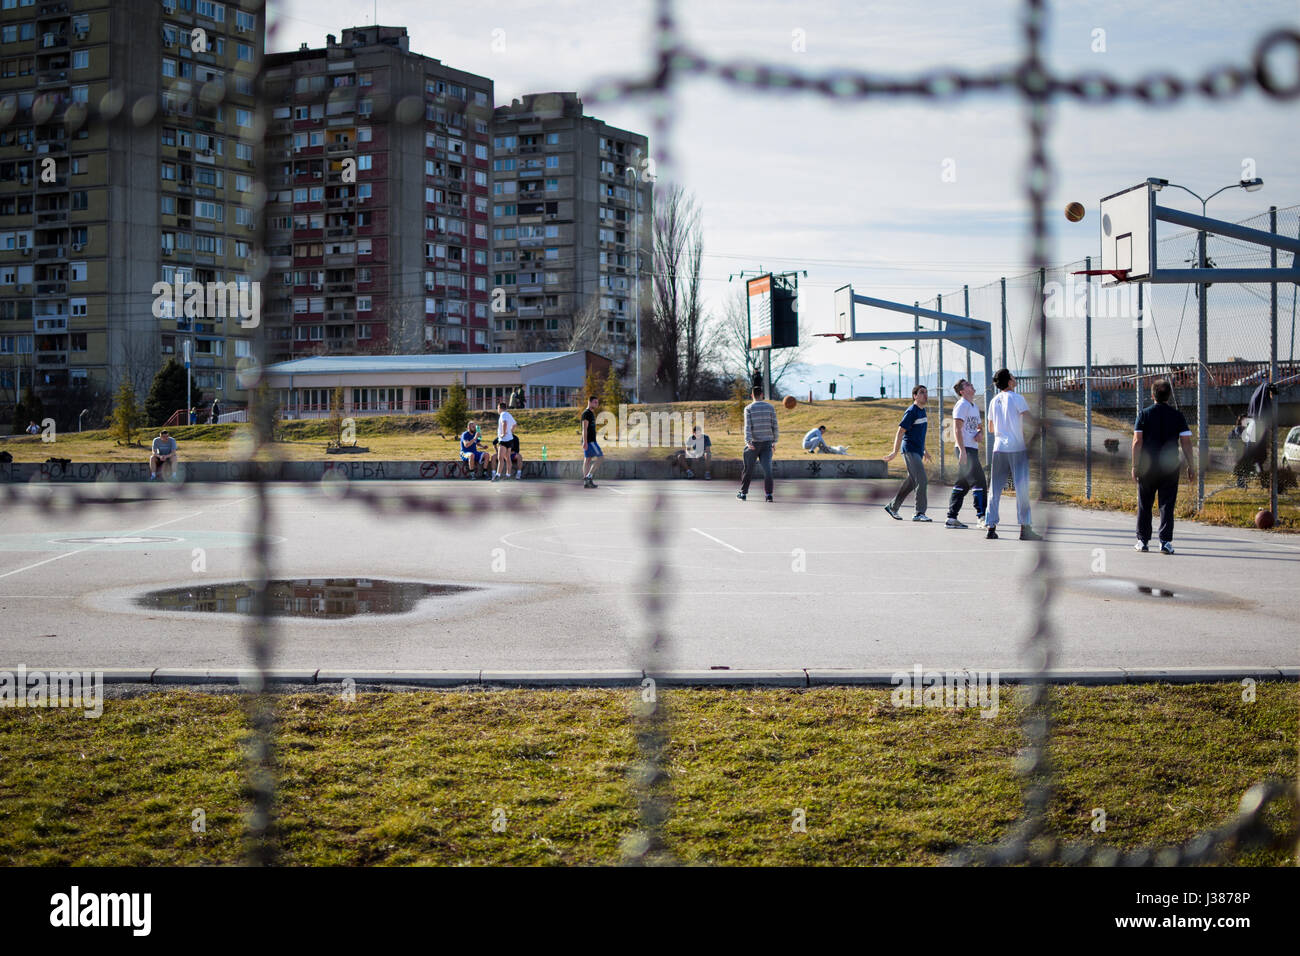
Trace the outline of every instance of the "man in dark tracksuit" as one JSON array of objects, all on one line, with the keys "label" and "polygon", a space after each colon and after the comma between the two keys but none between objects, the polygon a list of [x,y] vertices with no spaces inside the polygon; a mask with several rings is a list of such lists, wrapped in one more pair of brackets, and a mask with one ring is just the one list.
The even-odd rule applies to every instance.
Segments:
[{"label": "man in dark tracksuit", "polygon": [[1196,480],[1190,429],[1182,412],[1168,405],[1173,393],[1171,384],[1166,379],[1158,379],[1153,383],[1151,392],[1154,404],[1142,410],[1135,423],[1133,445],[1133,477],[1138,485],[1137,541],[1135,550],[1147,552],[1152,530],[1152,504],[1158,500],[1160,515],[1159,536],[1161,553],[1173,555],[1172,542],[1175,508],[1180,473],[1179,448],[1181,444],[1189,480]]},{"label": "man in dark tracksuit", "polygon": [[907,473],[893,500],[885,506],[886,512],[895,520],[903,520],[897,512],[906,498],[915,490],[916,495],[914,521],[927,523],[932,520],[925,514],[928,504],[927,492],[928,480],[924,465],[932,458],[924,448],[928,421],[926,411],[928,392],[924,385],[916,385],[913,389],[913,402],[906,410],[896,433],[893,450],[881,459],[886,462],[890,461],[902,451]]}]

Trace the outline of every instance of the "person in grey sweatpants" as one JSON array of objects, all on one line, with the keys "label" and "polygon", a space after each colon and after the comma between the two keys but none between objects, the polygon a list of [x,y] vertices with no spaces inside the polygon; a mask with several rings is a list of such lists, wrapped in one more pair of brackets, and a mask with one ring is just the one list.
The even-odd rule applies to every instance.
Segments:
[{"label": "person in grey sweatpants", "polygon": [[924,385],[916,385],[913,390],[913,402],[906,410],[896,433],[893,450],[881,459],[887,462],[898,456],[901,448],[907,470],[907,474],[892,501],[884,507],[886,511],[894,520],[902,520],[898,510],[908,495],[915,489],[915,512],[912,521],[927,522],[932,520],[925,514],[928,504],[928,479],[924,465],[932,459],[925,449],[925,443],[928,420],[926,409],[928,401],[928,392]]},{"label": "person in grey sweatpants", "polygon": [[1032,529],[1031,520],[1028,450],[1023,436],[1022,417],[1030,417],[1028,405],[1024,398],[1015,391],[1016,379],[1008,369],[1002,368],[994,375],[994,383],[1000,391],[989,404],[987,415],[989,430],[994,439],[990,473],[988,509],[986,513],[986,539],[996,540],[1000,501],[1008,476],[1012,479],[1016,496],[1017,519],[1020,526],[1020,540],[1042,540],[1041,536]]}]

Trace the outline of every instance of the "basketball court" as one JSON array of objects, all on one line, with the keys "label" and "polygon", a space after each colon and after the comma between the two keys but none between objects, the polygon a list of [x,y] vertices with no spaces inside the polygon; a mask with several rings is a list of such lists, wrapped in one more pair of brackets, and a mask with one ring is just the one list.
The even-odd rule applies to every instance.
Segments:
[{"label": "basketball court", "polygon": [[[601,482],[596,490],[550,483],[554,496],[537,508],[540,484],[512,480],[499,483],[364,483],[364,490],[447,497],[483,504],[484,516],[450,520],[378,511],[322,494],[318,486],[271,485],[272,578],[300,580],[283,591],[309,611],[319,603],[349,616],[277,618],[275,667],[348,671],[620,671],[640,669],[637,648],[653,562],[664,566],[670,638],[667,666],[685,670],[910,670],[914,666],[1011,671],[1027,667],[1019,652],[1044,589],[1026,576],[1036,552],[1005,522],[1000,541],[985,541],[967,501],[964,532],[943,527],[948,487],[931,483],[931,524],[892,521],[878,504],[802,503],[799,495],[825,494],[826,482],[780,482],[776,502],[738,501],[730,481]],[[0,668],[235,668],[250,666],[238,609],[252,535],[253,488],[225,483],[127,506],[63,509],[9,508],[0,544]],[[1055,668],[1275,668],[1300,666],[1295,583],[1300,569],[1300,540],[1284,535],[1179,523],[1174,556],[1134,553],[1131,514],[1054,508],[1048,537],[1060,583],[1052,598],[1058,645]],[[643,528],[655,494],[667,529],[658,551],[648,549]],[[178,590],[182,596],[143,607],[143,595]],[[183,608],[224,607],[217,614]]]}]

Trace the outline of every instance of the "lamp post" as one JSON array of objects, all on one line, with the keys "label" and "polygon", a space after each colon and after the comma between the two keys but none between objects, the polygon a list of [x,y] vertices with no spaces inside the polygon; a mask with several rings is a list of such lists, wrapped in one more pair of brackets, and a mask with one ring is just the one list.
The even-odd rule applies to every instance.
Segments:
[{"label": "lamp post", "polygon": [[[1197,392],[1197,431],[1198,435],[1197,466],[1197,511],[1203,508],[1205,497],[1205,474],[1209,461],[1208,362],[1208,316],[1207,301],[1208,285],[1201,283],[1199,293],[1198,322]],[[1166,187],[1178,188],[1191,195],[1202,203],[1202,217],[1207,217],[1207,207],[1209,200],[1230,189],[1241,188],[1248,192],[1258,191],[1263,185],[1263,180],[1257,177],[1249,180],[1244,179],[1220,188],[1206,197],[1202,197],[1187,187],[1158,178],[1152,177],[1146,181],[1154,190],[1159,191]],[[1210,268],[1207,253],[1207,232],[1199,229],[1197,244],[1197,267],[1203,269]]]},{"label": "lamp post", "polygon": [[916,347],[912,346],[899,350],[881,345],[880,349],[894,353],[897,358],[897,363],[890,364],[898,364],[899,368],[898,375],[898,397],[902,398],[901,393],[902,389],[901,382],[902,355],[909,351],[914,351]]},{"label": "lamp post", "polygon": [[897,361],[883,365],[881,369],[882,383],[882,389],[884,386],[884,370],[892,366],[899,366],[898,377],[898,387],[899,397],[901,397],[901,363]]},{"label": "lamp post", "polygon": [[863,364],[867,366],[877,370],[880,374],[881,378],[881,388],[883,391],[884,385],[884,374],[885,366],[879,366],[874,363],[868,362]]}]

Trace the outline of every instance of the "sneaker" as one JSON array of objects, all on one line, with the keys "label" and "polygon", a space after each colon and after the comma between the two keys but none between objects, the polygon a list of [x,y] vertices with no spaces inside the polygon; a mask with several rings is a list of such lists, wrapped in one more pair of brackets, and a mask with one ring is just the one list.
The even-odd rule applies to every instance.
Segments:
[{"label": "sneaker", "polygon": [[774,497],[770,494],[766,494],[768,495],[765,495],[765,501],[768,502],[772,502]]},{"label": "sneaker", "polygon": [[890,505],[885,505],[884,509],[890,516],[896,520],[902,520],[901,517],[894,508]]},{"label": "sneaker", "polygon": [[1134,545],[1134,550],[1143,553],[1149,552],[1149,547],[1148,542],[1142,541],[1137,541]]},{"label": "sneaker", "polygon": [[470,472],[468,476],[470,480],[477,480],[477,475],[472,472]]},{"label": "sneaker", "polygon": [[518,480],[522,480],[523,476],[521,470],[516,472],[515,478]]},{"label": "sneaker", "polygon": [[704,480],[711,480],[711,474],[707,472],[706,473],[704,477]]},{"label": "sneaker", "polygon": [[1161,542],[1160,548],[1161,554],[1173,555],[1175,552],[1171,542],[1165,541],[1167,542]]},{"label": "sneaker", "polygon": [[689,479],[694,478],[694,472],[690,469],[686,469],[685,476]]},{"label": "sneaker", "polygon": [[986,531],[986,540],[995,540],[999,538],[998,534],[996,532],[995,526],[987,526]]},{"label": "sneaker", "polygon": [[984,515],[978,515],[977,528],[983,529],[987,527],[986,516]]},{"label": "sneaker", "polygon": [[738,492],[736,496],[739,500],[743,501],[747,500],[747,494],[744,492]]},{"label": "sneaker", "polygon": [[1021,528],[1020,535],[1020,540],[1029,541],[1039,541],[1044,540],[1042,536],[1034,531],[1031,526],[1025,526]]},{"label": "sneaker", "polygon": [[967,529],[967,525],[954,518],[948,518],[945,524],[945,528],[962,529]]},{"label": "sneaker", "polygon": [[912,520],[915,522],[930,522],[933,520],[923,513],[915,514]]},{"label": "sneaker", "polygon": [[490,480],[493,482],[497,482],[500,478],[497,474],[493,474]]}]

